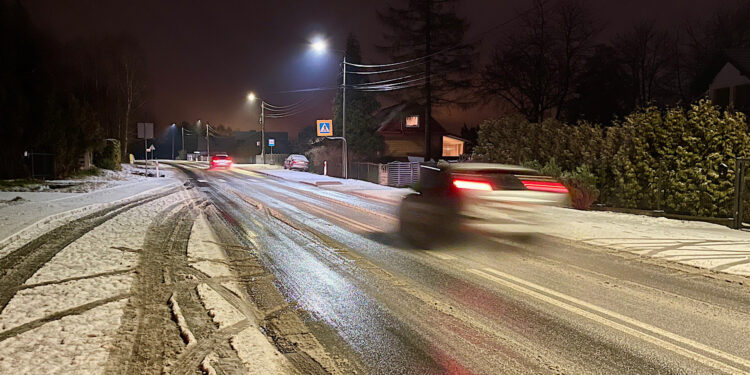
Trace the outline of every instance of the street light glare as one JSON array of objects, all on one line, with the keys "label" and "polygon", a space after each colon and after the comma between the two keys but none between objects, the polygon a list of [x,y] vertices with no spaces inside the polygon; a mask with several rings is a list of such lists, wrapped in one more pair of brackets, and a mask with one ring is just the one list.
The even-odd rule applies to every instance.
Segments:
[{"label": "street light glare", "polygon": [[254,102],[256,98],[255,94],[251,92],[247,96],[248,101],[250,102]]},{"label": "street light glare", "polygon": [[320,53],[324,52],[327,48],[327,43],[324,39],[320,38],[316,38],[311,44],[311,47],[314,52]]}]

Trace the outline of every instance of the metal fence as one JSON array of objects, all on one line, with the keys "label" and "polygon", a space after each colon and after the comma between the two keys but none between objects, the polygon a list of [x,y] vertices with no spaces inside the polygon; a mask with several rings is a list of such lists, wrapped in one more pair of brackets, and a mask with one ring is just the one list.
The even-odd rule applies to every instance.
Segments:
[{"label": "metal fence", "polygon": [[364,163],[351,163],[349,171],[349,178],[357,179],[394,187],[403,187],[411,185],[415,183],[419,180],[419,174],[420,162],[392,162],[386,164]]},{"label": "metal fence", "polygon": [[361,180],[370,182],[378,184],[380,183],[380,170],[381,164],[371,163],[362,163],[359,162],[355,163],[351,163],[349,170],[349,178]]},{"label": "metal fence", "polygon": [[26,155],[30,175],[32,179],[51,179],[55,177],[55,155],[48,153],[43,153],[31,152]]}]

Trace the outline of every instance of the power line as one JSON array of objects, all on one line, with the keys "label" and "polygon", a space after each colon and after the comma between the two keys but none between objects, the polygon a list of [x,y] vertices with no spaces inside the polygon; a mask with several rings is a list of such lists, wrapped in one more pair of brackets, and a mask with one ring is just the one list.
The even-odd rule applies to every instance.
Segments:
[{"label": "power line", "polygon": [[[443,49],[427,55],[400,62],[381,64],[359,64],[348,62],[343,62],[344,64],[355,67],[366,68],[377,68],[398,66],[426,59],[446,52],[451,50],[468,46],[470,44],[464,43],[459,43],[457,44]],[[531,7],[519,13],[512,17],[481,32],[468,41],[476,41],[491,32],[515,21],[535,9]],[[543,0],[540,5],[543,6],[552,0]]]}]

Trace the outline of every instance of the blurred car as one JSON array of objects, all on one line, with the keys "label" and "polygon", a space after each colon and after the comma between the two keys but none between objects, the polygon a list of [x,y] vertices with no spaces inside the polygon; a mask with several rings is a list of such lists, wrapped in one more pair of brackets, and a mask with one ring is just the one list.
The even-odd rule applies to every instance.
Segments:
[{"label": "blurred car", "polygon": [[231,158],[227,154],[223,154],[219,153],[214,155],[211,157],[210,166],[211,169],[224,168],[231,168],[233,162]]},{"label": "blurred car", "polygon": [[284,162],[283,167],[285,169],[307,171],[309,167],[309,162],[307,158],[303,155],[296,154],[292,154],[287,157]]},{"label": "blurred car", "polygon": [[564,185],[550,177],[543,176],[534,170],[512,165],[469,163],[447,163],[435,167],[423,165],[420,170],[420,179],[414,194],[407,195],[403,200],[399,209],[400,231],[404,238],[417,247],[430,248],[440,243],[460,239],[460,235],[466,230],[491,235],[511,235],[528,239],[539,231],[541,219],[540,206],[562,206],[568,202],[568,191]]}]

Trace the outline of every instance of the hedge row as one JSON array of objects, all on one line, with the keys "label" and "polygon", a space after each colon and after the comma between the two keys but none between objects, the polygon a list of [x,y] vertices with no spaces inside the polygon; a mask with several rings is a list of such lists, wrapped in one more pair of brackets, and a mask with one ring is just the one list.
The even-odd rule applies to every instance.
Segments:
[{"label": "hedge row", "polygon": [[[570,125],[553,120],[547,120],[541,123],[530,123],[519,115],[484,121],[480,127],[478,143],[474,150],[474,159],[495,162],[520,164],[536,162],[538,168],[554,160],[560,171],[561,178],[568,172],[568,183],[583,186],[591,183],[599,195],[599,201],[608,205],[627,208],[660,209],[670,212],[693,215],[723,217],[729,216],[734,188],[735,158],[748,156],[750,149],[750,137],[745,116],[738,112],[721,111],[705,99],[686,108],[678,107],[661,110],[655,107],[641,109],[607,127],[585,123]],[[590,173],[592,178],[577,179],[571,176]],[[726,175],[721,175],[722,163],[728,167]]]}]

